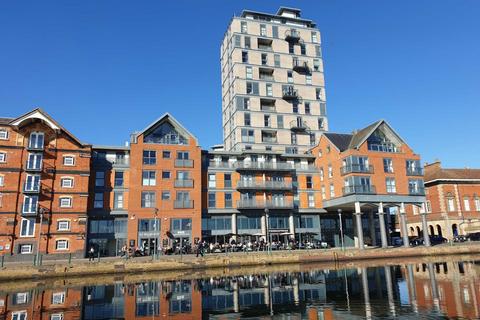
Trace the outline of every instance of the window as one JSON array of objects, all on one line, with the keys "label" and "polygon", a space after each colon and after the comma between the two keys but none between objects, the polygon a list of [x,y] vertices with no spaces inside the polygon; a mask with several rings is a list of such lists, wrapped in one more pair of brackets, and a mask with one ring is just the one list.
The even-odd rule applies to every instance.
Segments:
[{"label": "window", "polygon": [[72,206],[72,198],[70,197],[62,197],[59,199],[60,203],[60,207],[63,208],[71,208]]},{"label": "window", "polygon": [[26,176],[26,180],[25,185],[24,187],[25,191],[36,191],[40,190],[40,175],[30,175],[30,174]]},{"label": "window", "polygon": [[291,132],[291,144],[295,145],[296,143],[297,145],[297,136],[295,132]]},{"label": "window", "polygon": [[172,219],[171,222],[171,229],[177,231],[182,231],[180,230],[187,231],[191,230],[192,224],[191,219]]},{"label": "window", "polygon": [[212,192],[208,193],[208,207],[211,208],[215,208],[216,204],[216,194]]},{"label": "window", "polygon": [[313,61],[313,65],[314,71],[320,71],[320,61],[318,59],[314,59]]},{"label": "window", "polygon": [[146,165],[155,165],[156,163],[156,151],[143,150],[143,164]]},{"label": "window", "polygon": [[37,209],[38,201],[38,196],[25,196],[22,210],[23,210],[23,213],[36,213]]},{"label": "window", "polygon": [[50,320],[64,320],[64,314],[62,313],[54,313],[56,314],[51,314],[50,316]]},{"label": "window", "polygon": [[170,179],[171,177],[171,172],[169,171],[162,171],[162,179]]},{"label": "window", "polygon": [[470,211],[471,209],[470,210],[470,205],[469,198],[468,197],[464,197],[464,210],[466,211]]},{"label": "window", "polygon": [[276,54],[274,54],[274,65],[275,67],[279,67],[281,66],[280,61],[280,55]]},{"label": "window", "polygon": [[95,193],[94,198],[94,208],[103,208],[104,204],[104,194],[102,193]]},{"label": "window", "polygon": [[396,183],[394,178],[392,178],[388,177],[387,179],[386,177],[386,189],[387,193],[396,193]]},{"label": "window", "polygon": [[234,37],[235,41],[234,46],[236,47],[240,47],[241,45],[241,39],[240,35],[235,35]]},{"label": "window", "polygon": [[[27,168],[29,169],[33,169],[37,170],[41,169],[42,165],[42,163],[43,155],[38,153],[30,153],[28,156],[27,164]],[[1,161],[1,153],[0,155],[0,163]]]},{"label": "window", "polygon": [[231,174],[224,174],[224,187],[227,188],[231,188],[232,186]]},{"label": "window", "polygon": [[328,168],[328,177],[331,178],[333,177],[333,169],[331,165],[329,165]]},{"label": "window", "polygon": [[335,193],[334,186],[333,184],[330,184],[330,196],[331,198],[335,197]]},{"label": "window", "polygon": [[251,66],[246,66],[246,79],[253,79],[253,70]]},{"label": "window", "polygon": [[321,100],[321,88],[316,88],[316,98],[317,100]]},{"label": "window", "polygon": [[14,297],[13,304],[17,305],[20,304],[24,304],[28,302],[28,292],[18,292],[20,293],[15,293],[17,294],[12,297]]},{"label": "window", "polygon": [[428,201],[426,203],[426,211],[427,213],[431,213],[431,203],[432,202]]},{"label": "window", "polygon": [[325,200],[326,198],[326,190],[325,186],[322,186],[321,189],[322,199]]},{"label": "window", "polygon": [[278,26],[272,26],[272,37],[274,38],[278,38]]},{"label": "window", "polygon": [[162,191],[162,192],[161,196],[162,200],[170,200],[171,198],[170,191]]},{"label": "window", "polygon": [[258,95],[259,93],[259,86],[258,82],[247,82],[246,85],[246,93],[249,94]]},{"label": "window", "polygon": [[241,128],[242,142],[254,142],[254,130],[242,129]]},{"label": "window", "polygon": [[292,112],[296,114],[299,112],[298,107],[298,105],[295,101],[292,105]]},{"label": "window", "polygon": [[305,114],[309,114],[311,113],[310,104],[309,102],[305,102]]},{"label": "window", "polygon": [[75,164],[75,160],[74,156],[64,156],[63,159],[63,164],[66,166],[74,166]]},{"label": "window", "polygon": [[271,126],[270,119],[270,115],[264,115],[264,125],[265,127],[269,127]]},{"label": "window", "polygon": [[169,151],[162,151],[162,158],[165,159],[170,159],[171,157],[171,152]]},{"label": "window", "polygon": [[424,195],[424,184],[423,179],[409,179],[408,181],[409,193],[415,195]]},{"label": "window", "polygon": [[114,209],[123,209],[124,193],[122,192],[114,192]]},{"label": "window", "polygon": [[319,130],[324,128],[324,119],[322,118],[318,118],[318,128]]},{"label": "window", "polygon": [[306,49],[305,44],[301,43],[300,46],[301,51],[301,55],[305,55],[306,53]]},{"label": "window", "polygon": [[180,160],[189,160],[189,152],[187,151],[180,151],[178,152],[177,153],[177,159]]},{"label": "window", "polygon": [[277,115],[277,127],[279,128],[283,128],[284,126],[283,119],[283,115]]},{"label": "window", "polygon": [[267,65],[268,61],[268,55],[266,53],[262,53],[261,56],[261,64],[263,65]]},{"label": "window", "polygon": [[27,218],[29,219],[23,218],[21,222],[20,236],[23,237],[32,237],[34,236],[35,224],[35,218]]},{"label": "window", "polygon": [[315,195],[313,193],[309,193],[308,196],[308,207],[310,208],[314,208],[315,206]]},{"label": "window", "polygon": [[480,211],[480,198],[476,197],[475,198],[474,200],[476,211]]},{"label": "window", "polygon": [[19,253],[22,254],[31,254],[32,252],[32,244],[23,244],[19,246]]},{"label": "window", "polygon": [[0,163],[2,163],[6,162],[6,153],[4,152],[0,152]]},{"label": "window", "polygon": [[62,178],[61,181],[61,187],[64,188],[73,188],[73,182],[74,182],[73,178]]},{"label": "window", "polygon": [[307,85],[311,85],[312,83],[312,76],[308,74],[306,75],[305,76],[305,80]]},{"label": "window", "polygon": [[57,292],[52,294],[52,304],[63,304],[65,301],[65,292]]},{"label": "window", "polygon": [[273,90],[272,85],[271,83],[267,83],[266,86],[266,95],[269,96],[273,96]]},{"label": "window", "polygon": [[324,179],[324,171],[322,166],[320,169],[320,181],[323,181]]},{"label": "window", "polygon": [[232,208],[232,193],[225,193],[224,196],[225,208]]},{"label": "window", "polygon": [[95,175],[95,186],[98,187],[103,187],[105,184],[105,172],[101,171],[97,171]]},{"label": "window", "polygon": [[236,99],[237,105],[237,109],[240,110],[248,110],[250,105],[250,99],[245,97],[237,97],[237,101]]},{"label": "window", "polygon": [[313,185],[312,176],[307,176],[306,179],[306,188],[309,189],[313,188]]},{"label": "window", "polygon": [[142,185],[145,186],[156,186],[156,172],[151,170],[145,170],[143,171],[142,172]]},{"label": "window", "polygon": [[70,221],[66,220],[61,220],[57,221],[57,230],[60,231],[66,231],[70,230]]},{"label": "window", "polygon": [[12,320],[27,320],[27,311],[14,311],[16,312],[12,312]]},{"label": "window", "polygon": [[2,129],[4,128],[0,129],[0,140],[7,140],[8,138],[8,133],[7,129]]},{"label": "window", "polygon": [[320,46],[315,46],[315,50],[316,54],[317,57],[321,57],[322,55]]},{"label": "window", "polygon": [[36,149],[43,149],[44,145],[44,134],[41,132],[33,132],[30,134],[29,143],[29,148]]},{"label": "window", "polygon": [[392,159],[388,158],[384,158],[383,160],[384,172],[387,173],[393,173],[393,163]]},{"label": "window", "polygon": [[242,51],[242,63],[248,63],[248,52],[246,51]]},{"label": "window", "polygon": [[244,125],[247,126],[251,126],[251,120],[250,113],[244,113]]},{"label": "window", "polygon": [[245,35],[244,40],[244,47],[249,49],[250,47],[251,49],[251,42],[250,37],[246,37]]},{"label": "window", "polygon": [[311,42],[316,43],[318,42],[317,34],[316,32],[312,32],[311,35]]},{"label": "window", "polygon": [[290,54],[294,54],[294,44],[293,43],[289,43],[289,52]]},{"label": "window", "polygon": [[216,188],[216,175],[214,174],[208,174],[208,187],[211,188]]},{"label": "window", "polygon": [[124,180],[124,172],[122,171],[116,171],[115,174],[114,186],[118,187],[123,186]]},{"label": "window", "polygon": [[287,82],[289,83],[293,83],[293,72],[291,71],[287,71]]},{"label": "window", "polygon": [[325,116],[326,114],[326,103],[321,102],[320,104],[319,102],[320,111],[320,115]]},{"label": "window", "polygon": [[56,243],[56,250],[68,250],[69,248],[69,244],[68,240],[57,240]]},{"label": "window", "polygon": [[247,33],[247,22],[242,21],[241,24],[241,33]]},{"label": "window", "polygon": [[142,192],[141,195],[141,207],[144,208],[154,208],[155,206],[155,192],[149,191],[147,192]]}]

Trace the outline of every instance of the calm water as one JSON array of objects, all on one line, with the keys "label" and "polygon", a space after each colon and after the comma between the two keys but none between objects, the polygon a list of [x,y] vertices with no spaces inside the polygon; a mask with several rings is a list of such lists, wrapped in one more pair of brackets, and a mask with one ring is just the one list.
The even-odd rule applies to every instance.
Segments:
[{"label": "calm water", "polygon": [[229,276],[214,275],[222,271],[206,271],[202,274],[185,274],[181,280],[154,280],[155,275],[147,275],[141,280],[136,280],[131,277],[94,280],[95,285],[84,279],[84,287],[76,283],[35,284],[36,289],[26,288],[23,282],[21,291],[0,282],[0,319],[16,320],[35,319],[65,320],[70,319],[153,319],[166,318],[189,319],[236,319],[240,318],[322,319],[403,318],[417,319],[466,318],[475,319],[480,317],[480,257],[470,261],[462,260],[437,263],[421,263],[374,267],[359,267],[340,270],[326,270],[314,265],[277,267],[269,272],[256,271],[249,274],[239,275],[234,269]]}]

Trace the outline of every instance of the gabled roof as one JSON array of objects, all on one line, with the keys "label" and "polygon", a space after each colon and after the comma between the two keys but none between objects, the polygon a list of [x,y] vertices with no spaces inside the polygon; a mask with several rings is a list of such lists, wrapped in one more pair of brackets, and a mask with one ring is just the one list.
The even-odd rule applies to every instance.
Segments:
[{"label": "gabled roof", "polygon": [[198,139],[191,133],[178,121],[169,113],[167,113],[169,112],[165,113],[160,117],[152,123],[143,129],[142,131],[135,133],[135,137],[137,137],[144,134],[151,129],[162,123],[166,122],[170,122],[179,132],[190,137],[194,138],[198,145]]},{"label": "gabled roof", "polygon": [[337,149],[342,152],[348,149],[357,149],[378,129],[381,125],[385,125],[401,142],[405,144],[404,140],[400,137],[386,121],[382,119],[375,122],[371,124],[364,128],[357,131],[352,134],[328,133],[323,133],[324,137],[325,135]]},{"label": "gabled roof", "polygon": [[14,118],[0,118],[0,124],[9,124],[13,119]]},{"label": "gabled roof", "polygon": [[[39,119],[46,123],[48,126],[54,130],[60,130],[67,134],[73,140],[80,145],[87,145],[83,143],[71,133],[56,121],[53,118],[40,108],[37,108],[19,117],[14,119],[9,120],[8,124],[14,126],[19,126],[25,121],[32,119]],[[5,119],[7,118],[2,118]]]}]

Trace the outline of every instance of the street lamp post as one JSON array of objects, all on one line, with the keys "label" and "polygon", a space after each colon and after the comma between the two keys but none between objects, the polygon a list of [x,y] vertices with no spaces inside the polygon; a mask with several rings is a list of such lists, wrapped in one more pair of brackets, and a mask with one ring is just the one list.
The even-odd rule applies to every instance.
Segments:
[{"label": "street lamp post", "polygon": [[35,264],[38,266],[40,262],[40,251],[41,239],[41,235],[43,220],[43,215],[45,211],[45,209],[44,208],[40,208],[39,207],[38,212],[40,216],[39,233],[39,234],[37,246],[36,251]]},{"label": "street lamp post", "polygon": [[265,223],[266,235],[266,240],[268,240],[268,246],[267,248],[269,253],[271,250],[271,245],[272,245],[271,241],[271,237],[269,227],[269,209],[267,208],[264,209],[265,215],[265,219],[266,219]]},{"label": "street lamp post", "polygon": [[342,209],[338,209],[339,222],[340,228],[340,238],[342,251],[344,251],[344,239],[343,230],[342,213]]},{"label": "street lamp post", "polygon": [[158,245],[160,233],[160,229],[158,225],[158,213],[159,209],[158,208],[154,208],[154,215],[155,231],[155,235],[156,235],[155,239],[154,256],[154,260],[156,260],[158,255]]}]

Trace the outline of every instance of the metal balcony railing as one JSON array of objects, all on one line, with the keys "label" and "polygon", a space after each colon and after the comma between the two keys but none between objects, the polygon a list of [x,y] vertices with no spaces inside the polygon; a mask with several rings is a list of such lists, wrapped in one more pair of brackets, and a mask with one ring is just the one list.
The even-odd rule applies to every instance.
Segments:
[{"label": "metal balcony railing", "polygon": [[310,68],[308,62],[297,58],[293,58],[293,64],[292,69],[297,72],[303,73],[304,72],[310,72]]},{"label": "metal balcony railing", "polygon": [[279,171],[277,170],[286,171],[291,171],[295,170],[294,165],[289,163],[275,162],[237,162],[236,165],[237,170],[268,170]]},{"label": "metal balcony railing", "polygon": [[353,186],[349,186],[343,187],[343,193],[344,195],[355,194],[376,194],[376,190],[374,186],[372,185],[351,185]]},{"label": "metal balcony railing", "polygon": [[407,166],[406,172],[407,176],[423,176],[424,174],[424,169],[420,167],[412,168],[408,168]]},{"label": "metal balcony railing", "polygon": [[346,165],[341,167],[341,175],[345,175],[351,173],[366,173],[371,174],[374,172],[373,167],[374,166],[369,165],[351,164],[350,165]]},{"label": "metal balcony railing", "polygon": [[216,168],[224,168],[229,169],[227,168],[232,168],[232,169],[236,167],[235,163],[231,162],[225,162],[219,161],[221,162],[214,161],[210,161],[209,163],[209,167]]},{"label": "metal balcony railing", "polygon": [[421,187],[415,187],[417,188],[409,187],[409,195],[419,195],[421,196],[425,195],[425,188]]},{"label": "metal balcony railing", "polygon": [[270,190],[291,190],[292,188],[292,184],[291,182],[279,181],[239,181],[237,184],[237,189],[249,189]]},{"label": "metal balcony railing", "polygon": [[174,184],[175,187],[181,187],[185,188],[186,187],[188,188],[193,187],[193,180],[191,179],[175,179]]},{"label": "metal balcony railing", "polygon": [[263,201],[265,200],[247,199],[242,199],[244,200],[239,200],[237,203],[237,208],[240,209],[267,209],[265,208],[272,209],[292,209],[293,207],[293,202],[285,199],[281,200],[271,200]]},{"label": "metal balcony railing", "polygon": [[284,100],[294,100],[299,99],[298,92],[297,90],[292,87],[291,87],[284,89],[282,92],[282,96]]},{"label": "metal balcony railing", "polygon": [[175,167],[185,167],[192,168],[193,166],[193,160],[189,159],[175,159]]},{"label": "metal balcony railing", "polygon": [[40,183],[34,184],[36,183],[24,183],[23,188],[23,192],[27,194],[31,193],[32,194],[39,193],[41,188],[41,187]]},{"label": "metal balcony railing", "polygon": [[292,120],[290,123],[290,129],[293,131],[304,131],[309,129],[306,122],[304,121]]},{"label": "metal balcony railing", "polygon": [[27,217],[29,217],[36,216],[38,212],[38,203],[34,206],[30,205],[26,205],[24,202],[22,205],[22,211],[21,215]]},{"label": "metal balcony railing", "polygon": [[178,209],[183,208],[193,208],[193,200],[175,200],[174,203],[174,208]]},{"label": "metal balcony railing", "polygon": [[291,42],[298,42],[300,39],[300,34],[297,30],[293,29],[288,29],[290,30],[286,30],[285,35],[285,40]]}]

